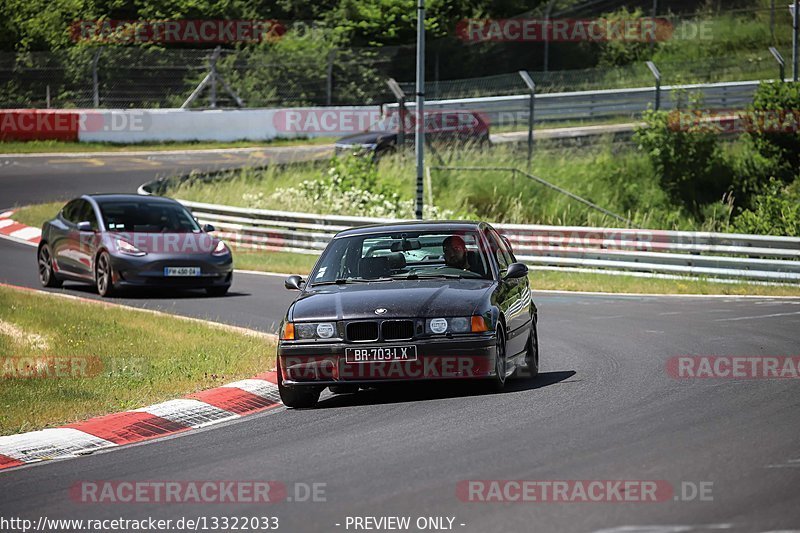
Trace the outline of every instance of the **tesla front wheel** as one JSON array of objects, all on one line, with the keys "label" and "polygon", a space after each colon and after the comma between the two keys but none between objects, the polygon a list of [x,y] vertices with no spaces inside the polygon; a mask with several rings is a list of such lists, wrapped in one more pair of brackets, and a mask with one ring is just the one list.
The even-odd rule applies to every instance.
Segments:
[{"label": "tesla front wheel", "polygon": [[38,254],[38,268],[40,283],[45,287],[56,288],[62,286],[62,282],[56,275],[53,268],[52,254],[49,245],[45,244],[40,247]]},{"label": "tesla front wheel", "polygon": [[95,267],[95,277],[96,287],[99,295],[103,297],[112,295],[114,291],[113,280],[113,275],[110,257],[107,252],[102,252],[98,257]]}]

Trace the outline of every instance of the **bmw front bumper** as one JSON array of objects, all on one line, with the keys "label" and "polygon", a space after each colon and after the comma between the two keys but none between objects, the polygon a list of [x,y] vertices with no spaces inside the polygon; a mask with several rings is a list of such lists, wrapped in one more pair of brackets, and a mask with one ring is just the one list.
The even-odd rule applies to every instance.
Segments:
[{"label": "bmw front bumper", "polygon": [[[281,341],[278,346],[279,365],[284,386],[324,386],[348,384],[373,385],[371,384],[444,379],[480,379],[495,376],[496,339],[493,333],[449,338],[429,338],[414,341],[383,343],[356,343],[340,342],[336,343]],[[348,362],[345,355],[346,348],[378,347],[382,345],[390,346],[407,345],[416,347],[416,359],[410,361]]]}]

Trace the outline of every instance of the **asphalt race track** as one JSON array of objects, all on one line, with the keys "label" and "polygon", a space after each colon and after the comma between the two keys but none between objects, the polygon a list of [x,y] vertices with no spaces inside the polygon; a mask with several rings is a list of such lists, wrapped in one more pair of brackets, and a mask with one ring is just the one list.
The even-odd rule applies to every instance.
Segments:
[{"label": "asphalt race track", "polygon": [[[537,380],[513,382],[504,393],[492,394],[464,383],[324,397],[316,410],[277,409],[196,432],[63,461],[48,462],[0,472],[0,516],[83,519],[278,516],[281,531],[346,531],[347,516],[454,517],[453,530],[466,532],[723,531],[741,532],[800,531],[800,379],[676,379],[667,374],[667,360],[678,355],[797,356],[800,351],[800,299],[651,297],[534,293],[539,308],[542,373]],[[325,483],[325,501],[285,502],[269,505],[225,504],[84,504],[71,499],[68,491],[76,482],[102,480],[276,480],[285,483],[292,498],[297,484]],[[647,503],[465,503],[456,496],[457,482],[465,480],[665,480],[675,488],[677,500]],[[229,297],[209,298],[200,293],[123,296],[112,301],[220,321],[272,332],[293,294],[283,289],[282,278],[238,273]],[[63,174],[62,190],[45,184],[58,184],[56,173],[40,177],[16,167],[0,170],[0,183],[12,185],[12,197],[3,194],[2,206],[75,194],[80,187],[134,190],[146,170]],[[2,240],[0,244],[0,282],[36,288],[35,248]],[[682,496],[684,489],[713,482],[709,502]],[[90,288],[67,283],[63,292],[96,298]],[[113,176],[121,181],[97,184],[99,176]]]},{"label": "asphalt race track", "polygon": [[179,175],[195,170],[206,172],[311,159],[329,154],[332,149],[329,145],[313,145],[309,146],[177,151],[125,152],[0,155],[0,206],[9,207],[67,199],[82,194],[118,192],[135,192],[142,183],[161,177]]}]

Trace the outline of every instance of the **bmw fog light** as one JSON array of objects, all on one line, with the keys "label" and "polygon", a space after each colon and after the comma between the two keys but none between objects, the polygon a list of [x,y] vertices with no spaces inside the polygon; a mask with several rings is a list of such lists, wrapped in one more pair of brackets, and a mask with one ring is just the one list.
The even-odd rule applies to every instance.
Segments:
[{"label": "bmw fog light", "polygon": [[430,329],[432,333],[439,334],[444,333],[447,329],[448,325],[447,320],[443,318],[437,318],[431,320],[429,324]]}]

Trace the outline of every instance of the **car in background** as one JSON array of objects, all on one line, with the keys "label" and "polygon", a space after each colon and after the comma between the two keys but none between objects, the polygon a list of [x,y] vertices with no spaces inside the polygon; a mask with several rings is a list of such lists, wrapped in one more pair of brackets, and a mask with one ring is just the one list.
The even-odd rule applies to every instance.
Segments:
[{"label": "car in background", "polygon": [[357,392],[361,387],[373,387],[384,383],[430,381],[440,379],[472,379],[491,382],[494,389],[502,389],[510,375],[535,377],[540,369],[536,306],[532,300],[526,264],[517,262],[507,241],[490,225],[480,222],[404,222],[387,225],[366,226],[342,231],[329,243],[306,280],[297,275],[286,278],[285,288],[300,291],[282,321],[277,350],[278,384],[282,402],[289,407],[313,407],[325,386],[335,393]]},{"label": "car in background", "polygon": [[115,194],[83,195],[69,201],[53,219],[44,223],[37,254],[40,283],[46,287],[59,287],[65,280],[94,284],[100,296],[108,296],[121,287],[205,289],[210,296],[225,295],[232,284],[233,264],[231,251],[224,242],[210,234],[215,229],[210,225],[202,226],[184,206],[173,199],[151,196]]},{"label": "car in background", "polygon": [[[437,142],[474,143],[478,145],[488,145],[490,133],[488,118],[481,112],[466,110],[436,110],[425,112],[425,131],[426,141]],[[377,158],[396,150],[399,142],[399,116],[396,112],[386,116],[376,123],[367,131],[340,138],[335,144],[336,154],[359,153],[371,153]],[[415,135],[415,117],[411,111],[406,116],[404,132],[404,142],[412,145]]]}]

